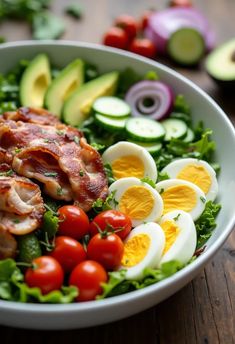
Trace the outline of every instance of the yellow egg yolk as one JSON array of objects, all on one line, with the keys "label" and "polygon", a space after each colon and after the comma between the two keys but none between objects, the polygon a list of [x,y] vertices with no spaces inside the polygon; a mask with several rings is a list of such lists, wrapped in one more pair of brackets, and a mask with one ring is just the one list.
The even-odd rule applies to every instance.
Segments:
[{"label": "yellow egg yolk", "polygon": [[178,179],[181,179],[189,181],[195,184],[206,194],[207,194],[211,186],[211,179],[210,175],[207,171],[203,166],[193,165],[186,165],[180,172],[177,176]]},{"label": "yellow egg yolk", "polygon": [[160,224],[165,234],[165,240],[166,238],[163,254],[165,254],[170,248],[174,243],[180,231],[179,227],[173,221],[169,220],[166,221]]},{"label": "yellow egg yolk", "polygon": [[184,211],[189,212],[194,208],[197,202],[196,193],[191,187],[184,185],[177,185],[179,186],[174,186],[169,188],[161,193],[164,205],[164,209],[163,214],[165,214],[171,211],[179,209]]},{"label": "yellow egg yolk", "polygon": [[139,186],[135,185],[136,186],[129,187],[123,194],[120,200],[119,201],[119,210],[125,214],[130,216],[130,218],[137,220],[142,220],[149,216],[153,209],[154,205],[154,198],[152,194],[148,189],[143,186]]},{"label": "yellow egg yolk", "polygon": [[117,179],[123,178],[126,177],[130,177],[143,178],[144,176],[145,168],[144,170],[144,165],[141,159],[140,160],[137,156],[127,155],[128,156],[123,156],[118,159],[114,160],[112,163],[112,168],[113,176]]},{"label": "yellow egg yolk", "polygon": [[146,255],[149,249],[150,243],[151,241],[148,235],[143,233],[143,234],[136,235],[134,236],[125,243],[124,248],[124,252],[123,257],[121,263],[124,267],[131,267],[136,265],[142,261]]}]

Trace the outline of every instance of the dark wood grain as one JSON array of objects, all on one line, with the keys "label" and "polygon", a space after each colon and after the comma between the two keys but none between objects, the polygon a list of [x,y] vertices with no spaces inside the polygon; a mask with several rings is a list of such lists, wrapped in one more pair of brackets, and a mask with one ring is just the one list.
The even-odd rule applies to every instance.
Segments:
[{"label": "dark wood grain", "polygon": [[[205,344],[230,344],[235,343],[235,232],[233,232],[223,247],[201,273],[189,284],[179,292],[159,305],[132,317],[107,325],[87,329],[57,332],[29,331],[4,327],[0,328],[1,343],[10,343],[17,339],[17,344],[34,343],[46,343],[55,344],[70,342],[95,344],[100,343],[108,344],[125,343],[138,344],[142,343],[159,344],[194,344],[198,343]],[[65,20],[67,29],[62,38],[64,39],[85,41],[99,43],[105,30],[111,25],[113,19],[118,15],[125,12],[139,17],[144,9],[152,7],[160,9],[166,6],[167,1],[141,0],[85,0],[80,2],[84,9],[84,19],[77,21],[64,14],[64,8],[69,1],[63,0],[55,0],[53,4],[53,11]],[[235,35],[235,0],[217,0],[211,1],[195,0],[194,4],[205,13],[216,32],[218,44]],[[197,69],[185,69],[174,66],[167,59],[163,62],[179,71],[197,84],[215,99],[235,124],[235,107],[234,94],[227,94],[218,89],[205,72],[203,64]],[[0,35],[5,35],[9,41],[30,39],[30,30],[28,26],[20,22],[5,22],[0,27]]]}]

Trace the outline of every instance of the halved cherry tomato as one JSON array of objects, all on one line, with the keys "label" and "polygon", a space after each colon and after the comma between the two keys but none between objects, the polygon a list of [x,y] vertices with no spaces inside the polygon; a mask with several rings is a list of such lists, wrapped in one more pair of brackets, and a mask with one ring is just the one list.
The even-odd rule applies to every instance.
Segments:
[{"label": "halved cherry tomato", "polygon": [[135,38],[137,34],[138,28],[138,24],[134,17],[127,14],[123,14],[119,16],[118,16],[115,21],[115,25],[123,29],[126,33],[128,37],[129,42]]},{"label": "halved cherry tomato", "polygon": [[78,264],[86,259],[86,253],[83,247],[79,242],[72,238],[65,236],[58,236],[55,240],[55,246],[54,250],[50,253],[50,256],[54,257],[61,265],[64,271],[67,272],[71,272],[74,267]]},{"label": "halved cherry tomato", "polygon": [[126,33],[122,28],[118,27],[111,27],[106,33],[103,39],[103,44],[108,46],[115,47],[121,49],[126,49],[128,44],[128,37]]},{"label": "halved cherry tomato", "polygon": [[59,215],[59,225],[58,234],[68,236],[75,239],[79,240],[80,239],[89,232],[89,219],[85,212],[79,207],[77,206],[70,205],[66,205],[61,207],[58,211]]},{"label": "halved cherry tomato", "polygon": [[122,212],[115,210],[108,210],[100,213],[94,218],[90,225],[90,232],[91,236],[93,236],[98,233],[99,230],[103,231],[114,232],[122,239],[125,239],[131,230],[132,226],[131,220],[129,216],[122,213]]},{"label": "halved cherry tomato", "polygon": [[120,237],[115,234],[107,233],[106,235],[99,233],[92,237],[88,244],[87,249],[87,254],[90,260],[94,260],[100,263],[105,269],[110,270],[114,269],[120,265],[124,250],[124,245]]},{"label": "halved cherry tomato", "polygon": [[156,48],[153,42],[147,38],[135,38],[131,43],[129,49],[130,51],[143,56],[150,58],[154,58],[156,54]]},{"label": "halved cherry tomato", "polygon": [[54,290],[59,290],[63,284],[64,274],[63,270],[61,266],[57,260],[52,257],[48,256],[40,256],[42,257],[35,258],[32,262],[33,267],[26,270],[25,276],[25,280],[26,284],[30,287],[37,287],[41,289],[42,294],[46,294]]},{"label": "halved cherry tomato", "polygon": [[107,274],[104,268],[98,262],[90,260],[85,260],[87,261],[82,262],[75,267],[70,276],[69,280],[69,284],[77,286],[79,290],[79,294],[76,301],[84,301],[95,300],[96,296],[102,293],[102,289],[101,284],[107,282],[108,278]]}]

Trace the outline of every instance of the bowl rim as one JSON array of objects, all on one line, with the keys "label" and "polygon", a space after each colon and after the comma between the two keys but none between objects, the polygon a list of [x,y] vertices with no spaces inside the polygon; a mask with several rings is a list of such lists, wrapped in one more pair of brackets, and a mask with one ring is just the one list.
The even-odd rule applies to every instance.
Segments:
[{"label": "bowl rim", "polygon": [[[103,309],[114,305],[138,300],[147,295],[155,294],[156,290],[160,292],[171,285],[181,281],[188,276],[194,274],[206,264],[224,243],[232,231],[235,224],[235,212],[227,224],[227,226],[214,243],[213,243],[195,260],[181,270],[169,277],[159,282],[153,284],[144,288],[108,298],[100,300],[88,301],[80,303],[58,304],[46,304],[24,303],[13,301],[0,300],[0,310],[10,310],[18,312],[25,311],[42,314],[47,313],[53,313],[63,311],[63,313],[77,313],[75,312]],[[108,47],[99,44],[68,40],[62,40],[58,41],[48,40],[39,41],[31,40],[23,40],[20,41],[4,43],[0,45],[0,52],[8,48],[15,48],[25,46],[72,46],[86,49],[87,48],[115,54],[116,55],[125,56],[139,61],[144,62],[165,72],[180,80],[194,89],[216,109],[220,114],[228,127],[235,140],[235,129],[232,123],[228,118],[225,113],[215,101],[203,90],[193,82],[178,72],[165,65],[154,60],[149,59],[130,52],[121,50],[116,48]]]}]

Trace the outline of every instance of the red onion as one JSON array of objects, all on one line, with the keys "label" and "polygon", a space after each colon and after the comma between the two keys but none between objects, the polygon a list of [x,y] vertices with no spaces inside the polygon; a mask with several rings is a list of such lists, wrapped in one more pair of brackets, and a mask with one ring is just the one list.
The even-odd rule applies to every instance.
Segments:
[{"label": "red onion", "polygon": [[205,44],[208,51],[214,47],[215,43],[215,37],[214,33],[211,29],[207,20],[202,13],[194,8],[177,7],[173,7],[159,12],[155,12],[150,16],[147,27],[145,31],[146,36],[151,39],[155,42],[159,53],[166,53],[166,49],[167,43],[171,34],[180,28],[185,27],[193,28],[197,30],[201,33],[205,40]]},{"label": "red onion", "polygon": [[159,120],[164,118],[172,111],[174,97],[172,89],[169,86],[162,82],[158,81],[143,80],[133,85],[128,91],[125,98],[126,102],[130,105],[132,112],[132,116],[146,116],[152,119]]}]

